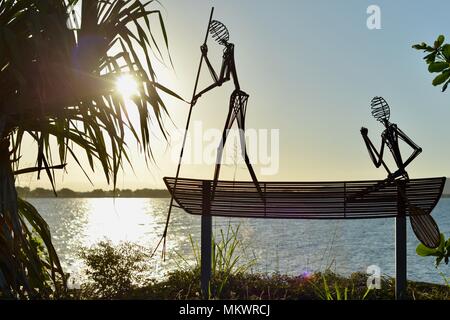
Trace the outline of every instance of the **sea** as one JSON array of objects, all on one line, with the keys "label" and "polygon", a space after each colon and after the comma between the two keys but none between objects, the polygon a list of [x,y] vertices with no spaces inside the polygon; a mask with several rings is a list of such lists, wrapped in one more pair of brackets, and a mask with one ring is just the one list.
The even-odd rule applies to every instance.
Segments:
[{"label": "sea", "polygon": [[[216,240],[233,238],[231,234],[236,231],[239,245],[235,254],[240,264],[249,264],[249,272],[272,274],[277,273],[294,275],[302,275],[316,271],[332,270],[343,275],[348,275],[354,272],[373,272],[373,265],[383,275],[391,276],[395,275],[395,219],[353,220],[288,220],[229,218],[213,217],[213,230]],[[65,271],[71,274],[72,279],[83,279],[85,266],[79,254],[85,249],[95,246],[98,242],[106,240],[115,245],[125,242],[138,244],[151,254],[164,230],[170,198],[33,198],[28,199],[38,210],[47,222],[51,230],[53,242]],[[195,265],[198,252],[200,233],[200,217],[191,215],[177,208],[173,208],[169,226],[166,250],[166,258],[162,259],[160,249],[149,261],[152,277],[156,279],[165,277],[169,272],[178,268],[188,268]],[[408,279],[418,281],[437,283],[444,283],[442,273],[450,275],[450,266],[443,265],[438,269],[434,266],[434,257],[419,257],[415,251],[418,243],[408,222],[407,241]],[[442,198],[432,213],[442,232],[450,237],[450,198]]]}]

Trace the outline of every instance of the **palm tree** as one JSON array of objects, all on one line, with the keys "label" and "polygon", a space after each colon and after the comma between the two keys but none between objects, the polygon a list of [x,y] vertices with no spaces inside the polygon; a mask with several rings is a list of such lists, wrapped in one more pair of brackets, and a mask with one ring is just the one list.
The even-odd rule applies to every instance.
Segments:
[{"label": "palm tree", "polygon": [[[118,172],[124,162],[129,162],[125,134],[131,134],[141,147],[146,159],[152,159],[149,130],[152,121],[165,133],[162,120],[167,111],[160,95],[161,91],[179,98],[175,93],[157,82],[154,68],[154,58],[164,60],[155,34],[153,16],[157,19],[156,27],[166,53],[168,49],[167,35],[160,11],[152,8],[153,0],[144,4],[137,0],[83,0],[80,19],[76,19],[75,0],[0,0],[0,297],[25,298],[51,297],[60,294],[66,280],[57,255],[53,247],[48,226],[33,206],[18,197],[15,188],[15,175],[32,172],[45,172],[54,187],[54,171],[64,168],[69,156],[86,172],[78,156],[81,149],[85,153],[90,167],[93,171],[95,163],[99,163],[108,182],[115,186]],[[135,78],[137,92],[130,98],[139,115],[139,123],[133,123],[128,115],[124,97],[118,93],[116,87],[117,79],[125,74]],[[36,167],[20,169],[21,146],[26,134],[37,143]],[[51,154],[53,142],[57,148],[58,155]]]}]

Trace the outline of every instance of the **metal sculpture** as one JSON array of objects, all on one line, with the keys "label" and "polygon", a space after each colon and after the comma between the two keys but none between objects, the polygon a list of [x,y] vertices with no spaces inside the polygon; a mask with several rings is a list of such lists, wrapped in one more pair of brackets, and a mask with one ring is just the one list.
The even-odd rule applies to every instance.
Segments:
[{"label": "metal sculpture", "polygon": [[[245,118],[248,99],[249,95],[240,89],[235,65],[234,52],[234,45],[229,42],[229,32],[225,25],[216,20],[212,20],[214,10],[214,6],[211,11],[207,29],[204,41],[200,48],[201,50],[201,56],[194,87],[193,94],[187,119],[175,178],[174,189],[176,190],[179,175],[188,131],[193,108],[199,98],[205,93],[233,78],[235,89],[230,97],[229,110],[222,137],[217,153],[216,167],[215,168],[213,190],[215,190],[220,171],[221,161],[223,150],[229,131],[235,120],[238,124],[242,151],[242,155],[246,164],[252,179],[262,199],[264,200],[263,193],[249,159],[246,149],[244,130],[245,130]],[[209,33],[217,43],[224,46],[222,65],[219,76],[216,73],[207,55],[208,51],[207,42]],[[197,93],[197,88],[203,62],[204,60],[213,79],[214,83]],[[152,254],[152,257],[163,242],[162,256],[165,258],[165,249],[167,234],[174,198],[172,194],[170,202],[165,226],[163,234]]]},{"label": "metal sculpture", "polygon": [[[229,32],[223,23],[212,19],[212,9],[204,42],[201,48],[201,57],[194,88],[178,165],[175,177],[165,177],[164,180],[171,195],[169,210],[163,236],[157,246],[166,239],[169,220],[172,207],[176,206],[192,214],[201,215],[201,287],[203,296],[207,299],[211,273],[212,251],[212,216],[259,218],[306,219],[355,219],[396,218],[396,298],[403,298],[406,291],[407,276],[406,263],[406,217],[409,216],[414,231],[419,240],[429,247],[435,247],[440,232],[430,214],[441,197],[446,178],[410,179],[405,169],[422,150],[394,124],[389,122],[390,114],[390,107],[383,98],[377,97],[372,100],[372,115],[385,125],[381,148],[379,152],[368,137],[367,128],[360,129],[372,160],[377,167],[382,165],[389,172],[386,180],[364,181],[305,182],[258,182],[246,151],[244,134],[246,109],[249,95],[240,89],[237,75],[234,54],[234,45],[229,42]],[[214,179],[210,180],[179,178],[180,167],[193,107],[201,96],[232,78],[235,88],[230,98],[228,114],[218,151]],[[223,148],[229,131],[235,120],[240,130],[242,154],[253,181],[218,181]],[[215,71],[209,60],[207,43],[208,33],[219,44],[225,47],[219,76]],[[203,61],[205,61],[214,83],[197,93],[197,87]],[[383,160],[384,149],[387,144],[399,168],[392,173]],[[413,153],[406,161],[402,160],[398,143],[400,138],[414,149]]]},{"label": "metal sculpture", "polygon": [[239,131],[242,155],[252,179],[262,199],[264,200],[264,196],[261,188],[251,163],[246,150],[245,131],[245,120],[247,105],[249,96],[245,91],[241,90],[236,69],[234,53],[234,44],[229,42],[229,32],[225,25],[217,20],[213,20],[209,27],[209,32],[211,36],[216,42],[224,47],[221,68],[218,76],[208,57],[208,48],[205,42],[201,47],[201,52],[213,80],[213,83],[194,95],[193,100],[193,104],[204,94],[228,81],[232,79],[234,83],[235,88],[230,97],[228,114],[223,131],[221,141],[217,150],[216,166],[214,174],[212,196],[214,197],[216,187],[220,172],[222,155],[225,144],[230,130],[236,120]]},{"label": "metal sculpture", "polygon": [[[361,133],[372,161],[377,168],[383,166],[389,175],[386,180],[379,183],[374,189],[378,189],[390,183],[400,183],[400,181],[409,181],[409,177],[406,168],[423,150],[395,124],[390,122],[390,107],[383,97],[374,97],[371,102],[372,114],[376,120],[380,122],[384,125],[385,129],[381,135],[382,140],[380,150],[377,150],[368,136],[368,128],[361,127]],[[417,238],[426,246],[432,248],[438,247],[440,243],[440,233],[437,225],[433,218],[429,215],[424,213],[421,209],[410,204],[406,191],[401,189],[400,197],[402,196],[407,206],[409,206],[411,211],[410,220],[412,228]],[[397,170],[393,172],[388,167],[383,159],[385,146],[388,147],[397,166]],[[399,140],[403,141],[414,150],[406,161],[403,160],[399,145]]]}]

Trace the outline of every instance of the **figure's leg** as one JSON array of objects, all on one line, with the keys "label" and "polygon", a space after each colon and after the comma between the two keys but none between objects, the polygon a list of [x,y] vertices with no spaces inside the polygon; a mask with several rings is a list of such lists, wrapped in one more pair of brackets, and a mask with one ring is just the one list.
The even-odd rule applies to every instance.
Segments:
[{"label": "figure's leg", "polygon": [[230,101],[230,106],[228,114],[222,135],[221,141],[217,149],[216,164],[215,168],[213,184],[212,189],[212,197],[214,197],[214,193],[217,185],[217,179],[218,181],[221,166],[221,162],[223,151],[229,131],[233,123],[236,118],[236,112],[235,114],[234,109],[232,106],[233,96],[232,94]]},{"label": "figure's leg", "polygon": [[236,117],[239,131],[241,148],[242,155],[252,179],[263,201],[265,200],[264,195],[260,186],[258,180],[254,171],[251,163],[249,159],[246,147],[245,132],[245,116],[248,99],[249,96],[244,92],[240,91],[235,100],[235,104],[238,107],[234,109],[238,111],[237,112]]}]

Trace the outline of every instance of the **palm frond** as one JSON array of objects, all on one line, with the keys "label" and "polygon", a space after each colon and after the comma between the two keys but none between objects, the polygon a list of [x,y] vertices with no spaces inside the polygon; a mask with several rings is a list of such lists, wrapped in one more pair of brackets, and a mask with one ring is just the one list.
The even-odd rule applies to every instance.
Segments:
[{"label": "palm frond", "polygon": [[[69,162],[70,157],[87,173],[77,154],[80,149],[84,151],[89,167],[94,171],[95,164],[99,163],[108,182],[116,186],[118,173],[125,162],[129,162],[126,136],[129,132],[140,146],[146,159],[152,159],[150,139],[150,126],[155,122],[165,136],[164,118],[168,116],[166,107],[158,93],[163,92],[181,100],[177,94],[157,81],[154,62],[164,61],[164,49],[168,55],[168,37],[160,11],[155,8],[157,2],[149,1],[144,4],[137,0],[83,0],[81,12],[81,24],[73,22],[73,6],[77,4],[77,0],[0,0],[0,288],[5,296],[24,297],[45,296],[50,284],[55,285],[58,276],[65,278],[51,242],[50,233],[44,221],[30,204],[17,198],[14,185],[14,174],[35,171],[40,175],[41,171],[47,175],[54,189],[54,170]],[[36,167],[21,169],[18,161],[21,157],[23,140],[28,134],[37,144]],[[136,81],[139,93],[128,102],[117,92],[116,81],[122,74],[130,74]],[[131,120],[128,111],[131,107],[136,109],[139,119],[136,124]],[[159,44],[154,32],[160,32],[163,44]],[[52,154],[52,142],[57,144],[56,154]],[[153,16],[159,20],[156,25],[149,20]],[[71,30],[66,26],[80,26],[79,30]]]},{"label": "palm frond", "polygon": [[[37,141],[38,149],[36,161],[38,167],[43,169],[52,181],[44,162],[50,167],[54,165],[54,159],[50,154],[50,139],[55,136],[58,149],[58,163],[67,163],[68,145],[73,142],[85,151],[90,168],[94,170],[94,158],[99,161],[107,180],[115,185],[119,169],[127,159],[125,137],[127,130],[140,145],[146,157],[152,158],[150,143],[150,125],[155,122],[165,136],[164,117],[168,116],[166,107],[158,92],[163,92],[181,100],[179,95],[157,81],[151,54],[156,53],[159,59],[163,60],[162,46],[156,42],[155,29],[149,18],[154,15],[158,21],[157,30],[162,36],[164,48],[168,51],[168,37],[160,11],[153,8],[154,0],[144,4],[137,0],[87,1],[82,7],[81,27],[76,38],[72,31],[66,28],[67,13],[75,2],[51,1],[44,3],[36,0],[12,1],[0,0],[0,27],[5,30],[5,36],[0,38],[0,52],[0,66],[4,67],[0,73],[0,109],[8,118],[5,136],[12,132],[17,133],[12,146],[19,152],[24,133],[30,134]],[[125,101],[115,89],[116,79],[125,73],[130,74],[137,80],[139,94],[130,101]],[[134,124],[126,110],[132,107],[137,110],[139,121]]]}]

